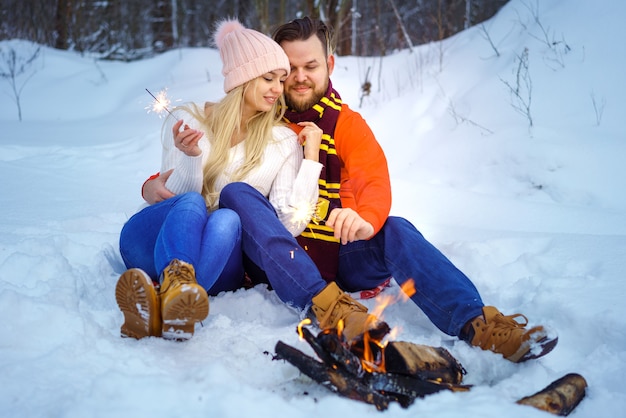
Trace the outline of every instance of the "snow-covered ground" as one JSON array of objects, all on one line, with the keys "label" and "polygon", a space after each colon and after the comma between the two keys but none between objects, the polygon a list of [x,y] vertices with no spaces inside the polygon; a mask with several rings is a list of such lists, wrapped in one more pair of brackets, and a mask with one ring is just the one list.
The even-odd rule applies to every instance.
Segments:
[{"label": "snow-covered ground", "polygon": [[[184,49],[134,63],[102,62],[70,52],[43,49],[31,79],[21,76],[23,120],[20,124],[7,80],[1,80],[0,119],[0,315],[0,414],[7,417],[273,417],[372,416],[503,417],[547,417],[547,413],[513,403],[568,372],[582,373],[589,385],[587,395],[572,417],[623,417],[626,405],[623,377],[626,373],[626,164],[624,53],[626,2],[513,0],[491,20],[443,42],[401,51],[384,58],[340,57],[332,81],[345,100],[366,117],[388,155],[394,190],[393,214],[406,217],[473,279],[485,301],[508,314],[523,312],[531,322],[552,326],[560,336],[556,350],[539,360],[517,365],[440,333],[412,304],[398,303],[385,310],[385,320],[403,330],[396,339],[448,348],[468,371],[464,382],[475,386],[469,393],[441,393],[418,400],[406,410],[395,404],[382,414],[369,405],[342,398],[304,377],[292,365],[271,359],[278,339],[309,353],[294,331],[299,318],[263,286],[212,297],[210,315],[191,341],[180,343],[151,338],[140,341],[119,338],[122,315],[115,302],[114,286],[123,268],[117,245],[120,228],[141,203],[140,184],[160,167],[160,118],[144,109],[153,102],[144,89],[156,92],[166,87],[171,100],[215,100],[223,95],[219,56],[213,49]],[[510,88],[514,88],[521,58],[519,98],[530,101],[530,117],[515,110]],[[369,66],[373,89],[360,106],[359,88]],[[28,45],[12,42],[21,52]]]}]

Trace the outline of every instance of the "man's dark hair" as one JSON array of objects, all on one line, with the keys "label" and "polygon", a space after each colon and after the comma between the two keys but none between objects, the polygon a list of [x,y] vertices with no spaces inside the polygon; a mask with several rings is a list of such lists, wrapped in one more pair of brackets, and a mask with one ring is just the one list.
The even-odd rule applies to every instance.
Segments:
[{"label": "man's dark hair", "polygon": [[307,17],[295,19],[278,27],[273,34],[273,39],[280,44],[284,41],[289,42],[299,40],[307,40],[315,34],[325,48],[325,54],[326,58],[334,52],[334,38],[332,29],[320,20]]}]

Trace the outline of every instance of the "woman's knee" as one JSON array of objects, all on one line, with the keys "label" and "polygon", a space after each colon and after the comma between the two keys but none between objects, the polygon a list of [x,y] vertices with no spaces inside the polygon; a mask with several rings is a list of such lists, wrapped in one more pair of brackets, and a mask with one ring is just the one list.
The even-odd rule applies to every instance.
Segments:
[{"label": "woman's knee", "polygon": [[230,235],[241,236],[241,221],[239,215],[233,210],[226,208],[221,208],[212,213],[209,217],[207,225],[211,225],[211,228],[222,237]]},{"label": "woman's knee", "polygon": [[181,194],[174,197],[176,203],[183,204],[188,204],[196,206],[205,207],[206,209],[206,202],[204,198],[200,193],[196,192],[187,192],[182,194]]},{"label": "woman's knee", "polygon": [[206,202],[204,198],[200,193],[194,192],[188,192],[183,194],[175,196],[175,197],[171,199],[175,199],[172,206],[175,210],[179,210],[188,211],[200,214],[203,216],[207,216],[207,211]]}]

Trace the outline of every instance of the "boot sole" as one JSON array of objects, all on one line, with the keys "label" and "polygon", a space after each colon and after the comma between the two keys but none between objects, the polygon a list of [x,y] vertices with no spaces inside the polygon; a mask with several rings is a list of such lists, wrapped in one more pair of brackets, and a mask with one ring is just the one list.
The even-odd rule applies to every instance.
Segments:
[{"label": "boot sole", "polygon": [[195,328],[195,324],[205,319],[209,313],[209,301],[206,292],[199,286],[186,286],[178,293],[169,298],[163,305],[162,310],[162,334],[163,338],[177,340],[185,340],[189,339],[193,336]]},{"label": "boot sole", "polygon": [[[506,358],[509,360],[516,363],[521,363],[530,360],[539,358],[547,354],[552,351],[558,342],[558,337],[553,338],[549,338],[546,336],[533,343],[529,346],[526,346],[522,349],[513,355]],[[533,349],[533,347],[537,347],[540,349]]]},{"label": "boot sole", "polygon": [[550,352],[554,349],[558,342],[558,337],[551,339],[545,337],[536,343],[542,349],[537,353],[530,350],[523,356],[522,356],[518,362],[519,363],[529,360],[536,359],[542,357]]},{"label": "boot sole", "polygon": [[157,294],[151,279],[144,271],[135,268],[128,270],[121,275],[117,283],[115,295],[117,303],[124,316],[124,322],[121,328],[121,336],[139,339],[151,336],[161,336],[160,308]]}]

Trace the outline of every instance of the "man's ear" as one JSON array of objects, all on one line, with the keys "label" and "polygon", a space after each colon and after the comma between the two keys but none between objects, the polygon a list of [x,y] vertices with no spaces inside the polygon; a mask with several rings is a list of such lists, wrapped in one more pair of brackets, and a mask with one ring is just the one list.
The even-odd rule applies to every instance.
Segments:
[{"label": "man's ear", "polygon": [[329,76],[332,75],[333,69],[334,71],[335,62],[335,58],[333,54],[332,54],[328,56],[327,61],[328,70]]}]

